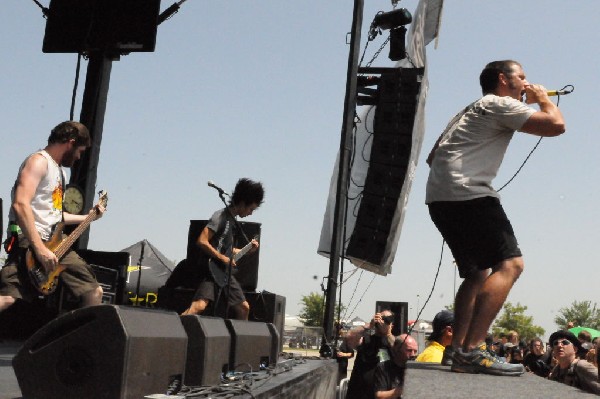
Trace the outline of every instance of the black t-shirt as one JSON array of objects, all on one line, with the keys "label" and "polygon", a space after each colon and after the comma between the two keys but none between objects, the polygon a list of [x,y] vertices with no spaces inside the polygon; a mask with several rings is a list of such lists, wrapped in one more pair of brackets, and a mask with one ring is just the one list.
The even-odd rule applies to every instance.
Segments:
[{"label": "black t-shirt", "polygon": [[374,392],[381,391],[388,391],[404,384],[405,370],[407,368],[399,366],[391,360],[390,360],[377,364],[374,374]]},{"label": "black t-shirt", "polygon": [[547,377],[552,368],[550,364],[551,354],[550,352],[546,352],[539,356],[535,355],[532,351],[524,357],[522,364],[535,374],[542,377]]},{"label": "black t-shirt", "polygon": [[369,399],[374,397],[374,392],[373,388],[374,380],[374,372],[376,367],[379,363],[390,359],[390,351],[389,353],[387,338],[373,335],[374,336],[367,336],[363,338],[363,343],[357,347],[354,365],[348,386],[346,399]]}]

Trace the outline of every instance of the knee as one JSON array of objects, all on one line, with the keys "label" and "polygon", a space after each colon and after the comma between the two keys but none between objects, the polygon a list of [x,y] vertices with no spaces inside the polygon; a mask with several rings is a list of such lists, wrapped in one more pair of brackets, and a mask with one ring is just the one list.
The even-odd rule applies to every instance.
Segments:
[{"label": "knee", "polygon": [[242,311],[246,313],[249,313],[250,307],[249,303],[247,301],[243,301],[240,306]]},{"label": "knee", "polygon": [[515,280],[519,278],[524,269],[524,262],[522,257],[516,257],[507,260],[503,262],[503,268],[509,272],[510,272],[513,277]]},{"label": "knee", "polygon": [[0,312],[7,309],[14,304],[15,300],[15,298],[10,296],[0,296]]},{"label": "knee", "polygon": [[207,306],[207,301],[203,300],[199,300],[192,302],[192,303],[189,308],[189,312],[185,312],[188,314],[195,314],[197,315],[203,313]]}]

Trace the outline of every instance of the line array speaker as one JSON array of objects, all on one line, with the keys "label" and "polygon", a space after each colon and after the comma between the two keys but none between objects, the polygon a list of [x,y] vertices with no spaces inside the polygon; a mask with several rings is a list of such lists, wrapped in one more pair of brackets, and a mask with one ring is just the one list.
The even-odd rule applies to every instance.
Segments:
[{"label": "line array speaker", "polygon": [[421,78],[424,72],[424,68],[376,68],[382,72],[377,90],[374,120],[374,129],[369,160],[369,165],[359,208],[357,213],[356,222],[345,253],[351,258],[363,260],[375,265],[381,265],[385,255],[392,222],[406,178],[412,149],[412,135],[421,83]]}]

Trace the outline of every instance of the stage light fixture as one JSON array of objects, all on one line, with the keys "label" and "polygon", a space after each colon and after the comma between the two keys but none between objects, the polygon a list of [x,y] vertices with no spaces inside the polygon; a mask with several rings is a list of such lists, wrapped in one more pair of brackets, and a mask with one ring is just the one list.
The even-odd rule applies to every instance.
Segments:
[{"label": "stage light fixture", "polygon": [[370,28],[369,37],[371,41],[382,30],[390,29],[390,46],[389,59],[393,61],[398,61],[405,58],[405,44],[406,28],[403,26],[412,23],[412,15],[405,7],[388,12],[379,12],[375,17]]},{"label": "stage light fixture", "polygon": [[405,8],[401,8],[387,12],[379,12],[375,17],[372,24],[379,28],[384,30],[391,29],[406,25],[412,23],[412,16],[410,12]]}]

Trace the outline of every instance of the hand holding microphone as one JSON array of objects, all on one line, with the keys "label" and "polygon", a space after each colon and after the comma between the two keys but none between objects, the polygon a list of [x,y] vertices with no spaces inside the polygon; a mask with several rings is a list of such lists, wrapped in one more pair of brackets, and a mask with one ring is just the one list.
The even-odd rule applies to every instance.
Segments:
[{"label": "hand holding microphone", "polygon": [[525,90],[526,96],[526,104],[538,103],[539,101],[544,95],[549,97],[552,96],[558,96],[570,94],[574,91],[574,87],[571,85],[567,85],[560,90],[548,90],[542,85],[533,84],[528,86]]}]

